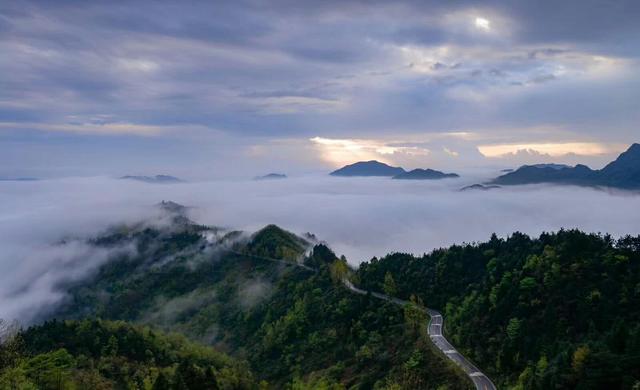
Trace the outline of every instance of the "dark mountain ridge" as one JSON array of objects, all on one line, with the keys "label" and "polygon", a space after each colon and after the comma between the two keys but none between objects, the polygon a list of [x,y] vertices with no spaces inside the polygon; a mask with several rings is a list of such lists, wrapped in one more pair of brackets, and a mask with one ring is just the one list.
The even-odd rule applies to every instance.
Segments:
[{"label": "dark mountain ridge", "polygon": [[500,187],[501,186],[495,185],[472,184],[461,188],[460,191],[488,191],[494,189],[499,189]]},{"label": "dark mountain ridge", "polygon": [[373,160],[369,161],[353,163],[330,173],[331,176],[344,176],[348,177],[363,176],[372,176],[391,177],[402,174],[406,172],[402,167],[393,167],[383,163]]},{"label": "dark mountain ridge", "polygon": [[287,175],[279,173],[270,173],[268,174],[254,177],[254,180],[259,180],[257,181],[264,180],[271,180],[286,179],[287,177]]},{"label": "dark mountain ridge", "polygon": [[628,150],[624,152],[615,160],[600,170],[594,170],[584,165],[579,164],[574,167],[563,167],[559,165],[551,165],[547,164],[539,166],[531,165],[525,165],[514,171],[501,176],[491,181],[492,184],[511,185],[549,183],[565,184],[585,186],[600,186],[624,189],[640,189],[640,144],[634,143]]},{"label": "dark mountain ridge", "polygon": [[453,173],[443,173],[443,172],[431,169],[415,169],[411,171],[405,172],[392,177],[393,179],[402,180],[436,180],[450,178],[456,178],[461,177],[457,174]]},{"label": "dark mountain ridge", "polygon": [[391,177],[400,180],[436,180],[448,178],[456,178],[460,176],[454,173],[445,173],[431,169],[416,169],[408,171],[401,167],[394,167],[374,160],[351,164],[330,173],[331,176],[356,177],[360,176],[365,177],[372,177],[376,176],[383,177]]},{"label": "dark mountain ridge", "polygon": [[145,176],[133,175],[127,175],[120,177],[120,179],[127,180],[132,180],[144,182],[149,183],[160,184],[180,183],[184,181],[174,176],[166,175]]}]

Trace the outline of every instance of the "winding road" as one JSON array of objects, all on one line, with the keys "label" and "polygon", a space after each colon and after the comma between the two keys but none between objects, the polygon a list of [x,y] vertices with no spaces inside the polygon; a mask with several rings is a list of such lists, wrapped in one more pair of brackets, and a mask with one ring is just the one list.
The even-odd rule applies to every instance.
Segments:
[{"label": "winding road", "polygon": [[[498,390],[490,379],[453,347],[443,334],[444,319],[441,313],[435,310],[427,308],[426,311],[430,318],[428,326],[428,333],[431,340],[436,347],[447,357],[455,363],[467,374],[474,384],[477,390]],[[402,306],[410,302],[375,292],[370,292],[374,297]],[[348,280],[344,280],[345,286],[353,292],[360,294],[367,294],[369,292],[356,287]]]},{"label": "winding road", "polygon": [[[459,366],[473,382],[477,390],[498,390],[489,378],[452,346],[443,334],[444,319],[441,313],[432,309],[426,308],[426,312],[430,316],[430,320],[428,324],[428,335],[435,346],[447,357]],[[369,293],[374,297],[402,306],[410,302],[376,292],[363,290],[356,287],[347,279],[343,279],[344,285],[350,290],[355,293],[365,295]],[[239,255],[275,262],[282,263],[286,265],[298,267],[313,272],[318,272],[315,269],[300,263],[285,260],[253,255],[236,251],[227,248],[226,251]]]}]

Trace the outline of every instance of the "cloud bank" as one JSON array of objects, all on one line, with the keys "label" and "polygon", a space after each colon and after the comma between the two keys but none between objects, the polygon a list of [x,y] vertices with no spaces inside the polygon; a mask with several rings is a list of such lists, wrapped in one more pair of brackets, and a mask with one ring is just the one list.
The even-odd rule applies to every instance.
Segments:
[{"label": "cloud bank", "polygon": [[172,200],[192,207],[192,218],[200,223],[253,231],[273,222],[297,233],[311,232],[327,242],[339,254],[345,254],[352,265],[395,251],[421,253],[450,244],[486,240],[494,232],[503,237],[517,230],[534,235],[563,228],[578,228],[591,232],[610,233],[615,236],[640,234],[640,215],[629,211],[640,209],[640,195],[574,187],[528,186],[476,192],[458,192],[459,188],[491,176],[487,173],[475,172],[458,179],[410,182],[378,178],[337,178],[325,176],[303,176],[275,181],[256,181],[248,180],[199,182],[169,185],[155,185],[101,177],[27,182],[0,182],[0,318],[29,318],[63,297],[57,287],[59,283],[85,277],[114,253],[90,247],[73,237],[91,237],[112,224],[136,222],[154,216],[152,205],[162,200]]}]

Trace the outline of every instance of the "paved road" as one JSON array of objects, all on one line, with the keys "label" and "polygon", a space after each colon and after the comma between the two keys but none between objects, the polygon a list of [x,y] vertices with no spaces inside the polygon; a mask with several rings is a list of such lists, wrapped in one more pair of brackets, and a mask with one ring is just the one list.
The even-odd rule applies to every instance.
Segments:
[{"label": "paved road", "polygon": [[[444,319],[440,312],[427,308],[426,310],[431,319],[428,325],[428,333],[435,346],[445,354],[448,358],[454,362],[468,375],[475,385],[477,390],[498,390],[488,377],[469,361],[453,347],[443,335],[442,330],[444,323]],[[227,251],[236,254],[285,264],[286,265],[299,267],[312,272],[317,272],[314,268],[295,262],[247,254],[228,249]],[[402,306],[410,302],[375,292],[371,292],[371,295],[379,299],[384,300]],[[344,282],[345,286],[355,293],[362,294],[366,294],[369,292],[356,287],[349,281],[345,279]]]},{"label": "paved road", "polygon": [[[435,346],[454,362],[468,375],[475,385],[477,390],[498,390],[488,377],[469,361],[452,346],[444,336],[442,332],[444,324],[444,319],[441,313],[435,310],[427,308],[427,313],[431,318],[428,325],[428,333]],[[409,302],[392,297],[379,293],[371,292],[371,295],[377,298],[400,305],[408,304]],[[349,281],[345,279],[344,284],[352,291],[359,294],[367,294],[367,291],[357,288]]]}]

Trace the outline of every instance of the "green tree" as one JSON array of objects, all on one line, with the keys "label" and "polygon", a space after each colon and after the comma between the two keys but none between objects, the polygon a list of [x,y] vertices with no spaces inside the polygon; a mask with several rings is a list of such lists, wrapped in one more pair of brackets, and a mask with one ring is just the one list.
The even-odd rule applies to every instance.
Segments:
[{"label": "green tree", "polygon": [[165,372],[160,371],[155,381],[152,389],[155,390],[170,390],[171,388],[169,381],[164,373]]},{"label": "green tree", "polygon": [[512,340],[516,340],[520,336],[522,325],[522,321],[517,318],[511,318],[508,323],[506,328],[506,332],[509,339]]},{"label": "green tree", "polygon": [[24,369],[20,367],[9,367],[0,372],[0,389],[15,390],[36,390],[39,388],[28,378]]},{"label": "green tree", "polygon": [[336,283],[340,283],[348,278],[349,270],[346,259],[339,259],[334,261],[330,265],[330,272],[332,280]]},{"label": "green tree", "polygon": [[394,297],[397,293],[397,289],[395,281],[391,273],[387,272],[384,277],[384,279],[383,290],[385,294]]},{"label": "green tree", "polygon": [[404,313],[405,323],[411,335],[420,335],[426,338],[427,326],[427,313],[422,301],[419,297],[412,295],[409,302],[404,307]]},{"label": "green tree", "polygon": [[58,390],[68,388],[72,386],[71,377],[71,370],[75,365],[75,361],[66,349],[60,349],[48,353],[40,354],[27,360],[24,365],[27,376],[42,389],[54,389]]},{"label": "green tree", "polygon": [[591,352],[589,346],[580,346],[573,353],[571,365],[574,372],[578,377],[582,376],[585,368],[585,364]]}]

